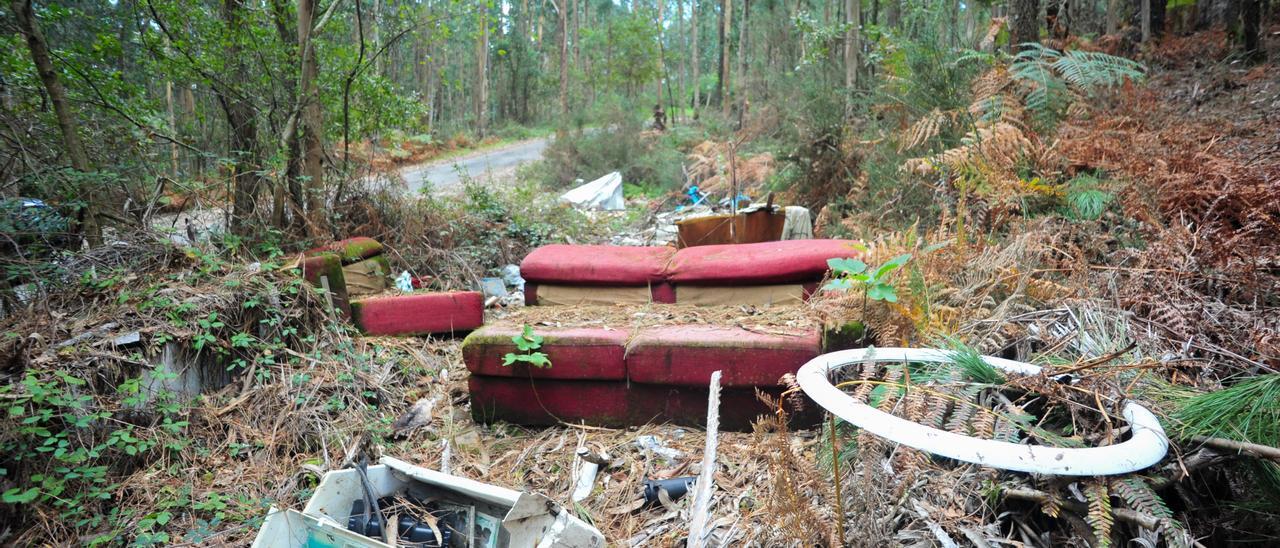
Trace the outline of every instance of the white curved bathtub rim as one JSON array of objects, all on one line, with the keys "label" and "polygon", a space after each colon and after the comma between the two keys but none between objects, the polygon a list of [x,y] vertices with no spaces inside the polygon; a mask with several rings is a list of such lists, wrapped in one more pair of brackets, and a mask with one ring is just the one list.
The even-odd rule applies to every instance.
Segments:
[{"label": "white curved bathtub rim", "polygon": [[[797,374],[798,383],[807,396],[819,405],[847,422],[885,439],[937,455],[984,466],[1031,473],[1073,476],[1095,476],[1125,474],[1146,468],[1160,461],[1168,451],[1168,439],[1158,420],[1147,408],[1129,401],[1122,409],[1123,418],[1131,427],[1130,439],[1115,445],[1090,448],[1062,448],[1021,444],[976,438],[930,427],[883,412],[855,400],[828,380],[828,372],[865,361],[869,355],[877,362],[901,362],[952,363],[951,352],[929,349],[891,348],[841,350],[821,355],[806,363]],[[1040,374],[1040,366],[983,355],[984,361],[996,368],[1008,372],[1030,375]]]}]

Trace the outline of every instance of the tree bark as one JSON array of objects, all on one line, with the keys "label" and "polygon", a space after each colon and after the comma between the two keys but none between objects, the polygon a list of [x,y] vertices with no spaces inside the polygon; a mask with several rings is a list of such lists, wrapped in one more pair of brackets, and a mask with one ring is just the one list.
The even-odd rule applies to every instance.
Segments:
[{"label": "tree bark", "polygon": [[316,49],[312,34],[315,21],[316,0],[297,0],[298,38],[301,67],[299,82],[299,100],[301,104],[299,120],[299,128],[301,136],[301,174],[306,180],[307,215],[316,228],[320,225],[324,201],[323,191],[324,185],[323,114],[317,79],[319,71]]},{"label": "tree bark", "polygon": [[699,55],[700,46],[698,32],[699,27],[698,16],[698,0],[691,0],[691,57],[692,71],[691,75],[693,88],[693,116],[696,120],[701,97],[700,90],[700,78]]},{"label": "tree bark", "polygon": [[566,135],[569,120],[568,99],[568,20],[567,8],[568,3],[573,0],[560,0],[556,6],[560,21],[560,59],[559,72],[560,86],[559,91],[560,113],[560,119],[557,125],[557,137],[562,138]]},{"label": "tree bark", "polygon": [[480,28],[477,40],[477,52],[476,93],[474,97],[474,110],[477,138],[483,138],[486,133],[486,117],[488,96],[488,72],[487,68],[488,56],[488,10],[483,3],[480,12]]},{"label": "tree bark", "polygon": [[732,23],[732,0],[722,0],[722,8],[720,21],[719,36],[720,49],[719,54],[719,69],[717,88],[717,97],[720,102],[723,115],[727,118],[730,113],[731,100],[728,96],[731,92],[729,55],[730,51],[729,37]]},{"label": "tree bark", "polygon": [[[242,94],[234,93],[220,85],[214,87],[227,120],[230,132],[230,153],[234,159],[232,166],[233,198],[233,207],[231,219],[231,230],[233,234],[246,235],[256,225],[254,217],[261,177],[261,168],[259,163],[260,149],[258,142],[256,117],[252,106]],[[243,82],[248,79],[238,44],[233,36],[227,43],[225,52],[230,66],[229,81]],[[229,30],[234,33],[245,27],[242,18],[244,8],[242,0],[224,0],[222,16]]]},{"label": "tree bark", "polygon": [[1242,0],[1241,12],[1242,26],[1241,24],[1243,50],[1246,56],[1255,59],[1260,59],[1264,57],[1265,53],[1260,44],[1261,16],[1262,12],[1260,0]]},{"label": "tree bark", "polygon": [[748,92],[746,75],[747,71],[747,60],[746,55],[749,44],[749,26],[750,0],[743,0],[739,34],[737,58],[738,69],[737,78],[739,93],[740,113],[745,108],[747,100],[747,92]]},{"label": "tree bark", "polygon": [[852,91],[857,82],[857,71],[859,63],[860,43],[860,0],[846,0],[845,4],[848,27],[846,31],[844,49],[845,73],[845,86],[850,102],[852,101]]},{"label": "tree bark", "polygon": [[[53,107],[65,150],[72,168],[78,172],[87,173],[92,170],[89,159],[78,134],[78,124],[72,111],[64,88],[53,65],[47,42],[36,19],[31,0],[11,0],[10,7],[20,31],[24,37],[37,72]],[[81,210],[80,228],[91,247],[96,247],[102,243],[102,235],[92,197],[87,195],[89,189],[81,188],[84,205]]]},{"label": "tree bark", "polygon": [[1010,23],[1011,39],[1011,49],[1016,52],[1021,49],[1021,43],[1039,43],[1039,0],[1014,0]]},{"label": "tree bark", "polygon": [[682,114],[683,106],[687,96],[687,82],[686,78],[687,70],[687,56],[688,46],[687,37],[684,31],[684,19],[683,0],[676,0],[677,16],[677,35],[680,39],[681,45],[680,65],[677,74],[677,86],[680,99],[676,104],[677,108],[671,114],[672,120],[675,121],[678,114]]}]

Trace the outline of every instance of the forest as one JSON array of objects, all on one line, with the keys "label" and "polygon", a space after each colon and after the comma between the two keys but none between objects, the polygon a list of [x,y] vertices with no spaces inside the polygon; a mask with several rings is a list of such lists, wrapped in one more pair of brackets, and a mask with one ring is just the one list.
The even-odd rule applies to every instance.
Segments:
[{"label": "forest", "polygon": [[[286,516],[360,537],[349,546],[522,546],[519,519],[492,517],[502,532],[480,537],[480,503],[471,502],[469,526],[437,499],[369,495],[369,478],[390,459],[544,498],[550,515],[598,535],[581,544],[544,532],[540,546],[1270,546],[1280,542],[1280,19],[1274,0],[12,0],[0,10],[0,541],[0,545],[313,545],[318,537],[273,536]],[[376,535],[355,528],[356,510],[320,520],[307,503],[352,469],[363,479],[364,518],[397,523]],[[407,515],[418,517],[431,540],[396,539]],[[678,492],[653,485],[688,477]]]}]

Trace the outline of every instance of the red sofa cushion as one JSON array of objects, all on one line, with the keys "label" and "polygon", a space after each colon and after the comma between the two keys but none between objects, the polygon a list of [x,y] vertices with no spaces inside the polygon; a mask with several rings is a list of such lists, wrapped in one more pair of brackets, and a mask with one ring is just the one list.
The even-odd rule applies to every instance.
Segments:
[{"label": "red sofa cushion", "polygon": [[582,422],[596,426],[623,427],[635,423],[630,414],[630,392],[626,383],[619,381],[597,381],[541,380],[471,375],[468,380],[472,413],[476,422],[489,423],[497,420],[524,425],[552,425],[562,421],[573,423]]},{"label": "red sofa cushion", "polygon": [[383,250],[383,245],[371,238],[365,237],[354,237],[337,241],[306,251],[304,255],[309,256],[325,253],[335,253],[340,256],[344,264],[352,264],[382,254]]},{"label": "red sofa cushion", "polygon": [[679,250],[670,262],[667,271],[667,280],[678,284],[685,283],[696,285],[753,285],[810,282],[821,278],[828,270],[827,260],[831,258],[846,258],[861,255],[853,246],[855,242],[848,240],[813,239],[809,240],[791,240],[745,244],[697,246]]},{"label": "red sofa cushion", "polygon": [[552,364],[550,368],[533,367],[525,363],[517,363],[510,366],[502,366],[506,353],[519,353],[511,338],[522,333],[522,326],[500,325],[488,325],[470,334],[462,344],[463,361],[472,374],[505,377],[624,381],[626,377],[624,357],[626,341],[630,335],[626,330],[610,330],[599,328],[534,328],[534,334],[544,337],[540,351],[547,355]]},{"label": "red sofa cushion", "polygon": [[763,334],[732,327],[692,326],[668,326],[643,330],[633,339],[627,349],[626,362],[628,376],[632,382],[639,383],[681,386],[707,386],[713,371],[722,370],[721,386],[728,387],[775,386],[783,374],[796,372],[805,363],[820,353],[820,337],[816,330],[797,336]]},{"label": "red sofa cushion", "polygon": [[353,301],[351,305],[353,322],[364,334],[386,336],[436,334],[470,331],[483,325],[483,298],[480,292],[447,292],[398,295],[375,297]]},{"label": "red sofa cushion", "polygon": [[521,276],[531,282],[554,283],[558,282],[573,285],[646,285],[663,281],[667,264],[676,251],[671,247],[596,246],[552,244],[540,247],[525,257],[521,264]]},{"label": "red sofa cushion", "polygon": [[[473,418],[482,424],[500,421],[525,425],[554,425],[560,421],[610,427],[620,427],[667,423],[705,427],[708,395],[708,387],[680,387],[632,384],[616,381],[587,381],[493,377],[472,375],[468,380]],[[724,388],[721,393],[720,428],[727,431],[750,431],[754,420],[773,411],[756,397],[755,388]],[[791,413],[791,426],[798,428],[816,425],[820,416],[818,406],[808,401],[803,411]],[[779,387],[770,387],[763,390],[777,399],[783,390]]]}]

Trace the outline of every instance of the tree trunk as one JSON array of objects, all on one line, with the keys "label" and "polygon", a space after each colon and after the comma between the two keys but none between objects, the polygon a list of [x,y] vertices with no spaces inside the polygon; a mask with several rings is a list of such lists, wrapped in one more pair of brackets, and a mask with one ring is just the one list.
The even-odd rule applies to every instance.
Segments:
[{"label": "tree trunk", "polygon": [[1039,0],[1013,0],[1010,28],[1011,49],[1016,52],[1021,49],[1021,43],[1039,43],[1039,28],[1038,24],[1039,14]]},{"label": "tree trunk", "polygon": [[684,21],[683,0],[676,0],[677,14],[677,31],[681,44],[680,64],[677,74],[677,82],[678,94],[680,98],[676,103],[676,107],[671,115],[673,121],[677,120],[677,114],[682,114],[683,106],[687,96],[687,82],[686,78],[687,64],[687,56],[688,46],[687,37],[684,31]]},{"label": "tree trunk", "polygon": [[[234,160],[232,165],[233,205],[231,220],[231,230],[233,234],[246,235],[256,224],[255,214],[261,177],[256,119],[253,107],[244,96],[220,85],[215,87],[230,130],[230,153]],[[232,38],[225,47],[225,54],[229,64],[229,81],[243,82],[248,80],[240,49],[236,41]],[[242,0],[224,0],[222,15],[228,28],[235,32],[244,28],[245,23],[242,18],[244,8]]]},{"label": "tree trunk", "polygon": [[323,193],[324,185],[323,114],[317,79],[319,71],[315,44],[312,36],[317,0],[297,0],[298,38],[301,67],[299,82],[299,100],[301,104],[299,123],[301,142],[301,174],[306,180],[306,192],[307,214],[315,228],[321,226],[324,198]]},{"label": "tree trunk", "polygon": [[730,52],[729,36],[732,23],[732,0],[722,0],[722,8],[719,32],[720,49],[719,54],[719,68],[717,88],[717,97],[720,102],[723,115],[727,118],[730,113],[731,101],[728,95],[731,93],[729,56]]},{"label": "tree trunk", "polygon": [[657,74],[656,97],[655,104],[660,105],[663,101],[663,86],[665,67],[665,49],[662,42],[663,40],[664,4],[663,0],[657,1],[657,37],[659,44],[659,55],[658,59],[659,63]]},{"label": "tree trunk", "polygon": [[[91,171],[91,165],[78,133],[78,125],[63,87],[51,60],[48,44],[39,26],[30,0],[10,0],[12,15],[25,39],[35,67],[53,107],[65,150],[72,167],[76,172],[87,173]],[[80,212],[80,228],[91,247],[96,247],[102,243],[102,235],[94,205],[95,200],[89,195],[90,189],[81,187],[80,191],[85,204]]]},{"label": "tree trunk", "polygon": [[693,116],[696,120],[701,97],[700,90],[700,78],[699,55],[700,46],[698,34],[699,27],[698,16],[698,0],[691,0],[691,55],[692,71],[691,75],[693,88]]},{"label": "tree trunk", "polygon": [[571,0],[560,0],[556,8],[559,13],[560,31],[560,54],[559,75],[560,85],[559,89],[560,119],[557,125],[557,138],[562,138],[566,135],[569,120],[568,99],[568,16],[567,12],[568,4]]},{"label": "tree trunk", "polygon": [[1264,57],[1265,53],[1260,44],[1261,15],[1262,13],[1261,0],[1242,0],[1241,13],[1242,26],[1241,24],[1243,51],[1246,56],[1255,59],[1260,59]]},{"label": "tree trunk", "polygon": [[857,72],[859,64],[860,43],[860,0],[845,0],[847,22],[848,26],[845,37],[844,50],[845,74],[845,86],[851,105],[852,99],[852,91],[857,82]]},{"label": "tree trunk", "polygon": [[488,73],[487,69],[488,41],[488,10],[483,8],[480,11],[480,28],[477,43],[476,57],[477,61],[476,82],[476,92],[474,96],[474,114],[476,122],[476,132],[478,140],[484,138],[486,131],[486,117],[488,96]]},{"label": "tree trunk", "polygon": [[888,4],[886,10],[886,25],[890,28],[896,29],[900,26],[901,16],[901,0],[888,0]]},{"label": "tree trunk", "polygon": [[739,34],[737,58],[738,69],[737,78],[739,94],[740,113],[745,112],[748,91],[746,75],[747,73],[747,60],[746,55],[749,44],[749,26],[750,0],[743,0]]}]

